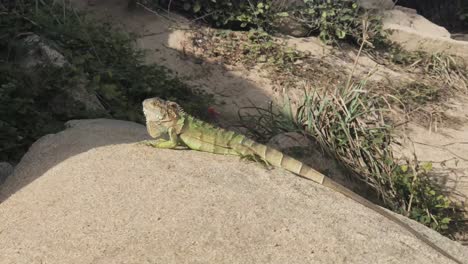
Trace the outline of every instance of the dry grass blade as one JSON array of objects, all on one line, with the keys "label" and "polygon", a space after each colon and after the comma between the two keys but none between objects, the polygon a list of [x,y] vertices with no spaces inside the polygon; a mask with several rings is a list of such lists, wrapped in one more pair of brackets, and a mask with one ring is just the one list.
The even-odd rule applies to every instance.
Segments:
[{"label": "dry grass blade", "polygon": [[[311,136],[315,138],[322,147],[351,170],[360,179],[376,190],[387,204],[399,207],[394,202],[396,194],[390,179],[385,178],[383,171],[392,171],[394,164],[386,166],[381,160],[393,159],[390,147],[392,140],[390,136],[390,127],[381,124],[381,112],[364,91],[361,85],[352,85],[345,89],[339,89],[321,96],[315,89],[312,93],[305,93],[304,103],[297,111],[297,121]],[[367,119],[372,116],[372,120]]]}]

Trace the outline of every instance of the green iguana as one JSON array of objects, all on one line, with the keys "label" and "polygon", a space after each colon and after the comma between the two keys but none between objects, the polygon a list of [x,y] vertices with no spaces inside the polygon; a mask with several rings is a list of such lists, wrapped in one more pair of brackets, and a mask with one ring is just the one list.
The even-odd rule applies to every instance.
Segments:
[{"label": "green iguana", "polygon": [[460,264],[462,263],[426,238],[411,227],[384,209],[372,203],[330,179],[319,172],[297,160],[292,158],[273,148],[255,142],[240,134],[212,126],[185,113],[177,103],[156,98],[151,98],[143,101],[143,111],[145,116],[148,133],[155,139],[143,141],[142,143],[157,148],[174,148],[180,145],[186,146],[190,149],[218,154],[245,156],[254,156],[264,161],[277,167],[283,168],[296,174],[302,177],[313,181],[339,192],[357,202],[377,212],[406,229],[415,236],[444,256]]}]

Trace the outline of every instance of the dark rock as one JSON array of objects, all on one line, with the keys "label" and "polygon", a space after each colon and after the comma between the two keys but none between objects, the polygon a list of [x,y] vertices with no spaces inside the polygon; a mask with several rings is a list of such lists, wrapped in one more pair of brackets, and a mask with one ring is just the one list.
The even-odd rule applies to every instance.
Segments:
[{"label": "dark rock", "polygon": [[13,173],[14,168],[10,163],[6,162],[0,162],[0,184],[2,184],[9,175]]},{"label": "dark rock", "polygon": [[275,25],[275,30],[280,33],[291,36],[296,37],[305,37],[309,35],[310,31],[308,28],[295,19],[292,15],[287,15],[289,16],[278,16],[274,19],[272,24]]}]

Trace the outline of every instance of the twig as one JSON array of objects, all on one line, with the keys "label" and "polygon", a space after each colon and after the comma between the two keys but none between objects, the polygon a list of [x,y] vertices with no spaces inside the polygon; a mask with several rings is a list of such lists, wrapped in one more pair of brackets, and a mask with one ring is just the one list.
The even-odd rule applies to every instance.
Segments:
[{"label": "twig", "polygon": [[468,144],[468,142],[455,142],[446,144],[442,145],[439,145],[444,147],[457,144]]},{"label": "twig", "polygon": [[[414,175],[411,186],[411,189],[412,189],[415,184],[416,180],[418,177],[418,173],[414,164],[411,164],[411,168]],[[407,211],[407,215],[405,216],[408,216],[411,210],[413,198],[414,196],[414,190],[411,190],[410,199],[409,199]]]},{"label": "twig", "polygon": [[[468,158],[465,158],[461,156],[446,148],[445,145],[441,145],[441,146],[429,144],[415,141],[412,141],[416,144],[423,145],[440,149],[444,150],[450,153],[460,159],[464,161],[468,161]],[[457,143],[451,143],[447,145],[455,144]],[[465,144],[468,142],[462,142]]]},{"label": "twig", "polygon": [[147,37],[163,34],[169,32],[166,30],[163,31],[151,33],[140,35],[138,36],[141,37]]},{"label": "twig", "polygon": [[196,21],[204,18],[213,14],[217,12],[218,11],[213,11],[213,12],[206,14],[202,16],[196,18],[190,21],[189,24],[190,24]]},{"label": "twig", "polygon": [[365,17],[363,20],[363,31],[362,36],[363,34],[363,39],[361,44],[357,55],[351,72],[348,78],[346,86],[346,89],[349,89],[350,84],[356,68],[360,56],[363,49],[364,44],[367,42],[367,31],[368,27],[367,20]]},{"label": "twig", "polygon": [[169,21],[177,23],[177,21],[172,19],[171,18],[160,14],[154,10],[153,10],[146,6],[138,2],[137,1],[137,5],[141,6],[142,7],[149,12],[154,14],[162,18],[169,20]]}]

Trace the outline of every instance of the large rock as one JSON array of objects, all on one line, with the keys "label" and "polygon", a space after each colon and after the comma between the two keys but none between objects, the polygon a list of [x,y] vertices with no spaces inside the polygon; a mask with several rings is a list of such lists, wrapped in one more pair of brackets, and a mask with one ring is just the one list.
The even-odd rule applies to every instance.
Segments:
[{"label": "large rock", "polygon": [[383,11],[383,28],[391,31],[389,39],[402,45],[405,49],[410,51],[421,50],[431,53],[435,53],[444,52],[461,57],[468,61],[468,42],[451,39],[450,34],[446,29],[431,22],[422,16],[417,14],[416,10],[396,6],[396,9]]},{"label": "large rock", "polygon": [[273,24],[276,31],[282,34],[300,38],[308,36],[310,34],[311,30],[309,29],[300,22],[296,20],[291,14],[287,16],[278,16],[274,18]]},{"label": "large rock", "polygon": [[443,27],[437,25],[433,23],[424,17],[418,14],[416,10],[397,6],[394,9],[384,12],[383,22],[386,29],[411,31],[417,33],[421,36],[430,37],[446,38],[450,38],[450,34],[448,30]]},{"label": "large rock", "polygon": [[40,65],[51,64],[58,67],[63,67],[68,64],[64,56],[53,47],[50,43],[46,43],[39,35],[31,34],[23,39],[22,44],[24,50],[19,49],[25,53],[19,52],[19,63],[21,67],[28,68],[32,68]]},{"label": "large rock", "polygon": [[14,168],[10,163],[2,161],[1,163],[0,161],[0,185],[4,182],[7,177],[13,172]]},{"label": "large rock", "polygon": [[[103,120],[74,121],[66,131],[44,137],[35,143],[0,190],[0,263],[50,263],[322,263],[452,263],[389,220],[333,191],[278,169],[269,171],[259,164],[239,160],[239,158],[185,150],[163,150],[132,144],[146,137],[144,127],[130,122]],[[460,259],[468,260],[468,250],[456,243],[423,226],[406,219],[409,223],[435,243]]]},{"label": "large rock", "polygon": [[[95,117],[108,115],[104,107],[99,100],[94,92],[88,90],[87,86],[89,82],[85,76],[77,76],[73,87],[63,87],[61,93],[55,94],[50,98],[52,112],[59,115],[71,118],[79,116],[90,116]],[[70,66],[70,64],[62,54],[58,51],[53,42],[37,35],[31,34],[23,39],[16,51],[18,59],[19,66],[25,69],[29,75],[39,78],[43,78],[43,76],[35,76],[35,67],[50,65],[60,68]]]}]

